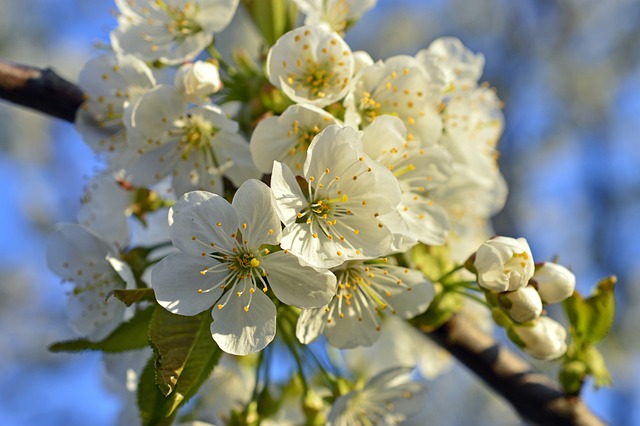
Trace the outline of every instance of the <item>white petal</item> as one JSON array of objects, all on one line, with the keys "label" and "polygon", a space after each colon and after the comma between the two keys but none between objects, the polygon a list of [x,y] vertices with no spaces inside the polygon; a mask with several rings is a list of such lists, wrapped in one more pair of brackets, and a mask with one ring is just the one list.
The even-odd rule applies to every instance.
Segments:
[{"label": "white petal", "polygon": [[126,307],[122,302],[113,297],[105,302],[105,295],[110,291],[121,287],[117,286],[110,286],[102,288],[100,292],[87,290],[76,294],[71,294],[67,305],[69,313],[69,324],[81,335],[86,337],[92,341],[99,341],[105,338],[118,327],[124,318]]},{"label": "white petal", "polygon": [[49,236],[47,244],[47,264],[52,271],[63,278],[78,281],[86,281],[95,273],[102,273],[111,271],[111,267],[105,261],[107,254],[115,255],[117,251],[113,246],[101,239],[86,228],[76,224],[68,223],[61,223],[56,225],[54,232]]},{"label": "white petal", "polygon": [[296,336],[302,344],[309,344],[316,340],[319,336],[323,334],[326,322],[326,314],[325,307],[321,307],[319,308],[303,309],[298,318],[296,326]]},{"label": "white petal", "polygon": [[200,273],[206,268],[214,267],[220,263],[208,257],[200,258],[190,256],[180,253],[176,253],[166,257],[153,267],[151,274],[151,284],[154,290],[157,301],[162,307],[175,314],[191,316],[202,312],[211,307],[223,292],[219,285],[228,272],[225,268],[222,272],[208,272],[204,274]]},{"label": "white petal", "polygon": [[307,265],[291,253],[275,252],[262,258],[261,264],[265,269],[270,286],[277,298],[287,304],[302,308],[309,308],[327,305],[335,293],[336,283],[336,276],[327,270],[318,270]]},{"label": "white petal", "polygon": [[248,143],[239,133],[223,132],[217,134],[213,139],[212,143],[221,171],[231,180],[234,185],[239,186],[248,179],[256,179],[260,178],[261,174],[256,167],[253,161]]},{"label": "white petal", "polygon": [[289,167],[279,162],[274,162],[271,179],[271,189],[276,202],[276,207],[277,213],[281,221],[288,227],[294,224],[297,219],[297,214],[308,202]]},{"label": "white petal", "polygon": [[[272,301],[261,291],[253,292],[245,291],[239,296],[230,293],[228,303],[221,309],[215,307],[212,311],[213,322],[211,326],[211,332],[214,339],[221,349],[228,353],[236,355],[246,355],[257,352],[265,348],[275,337],[276,327],[276,309]],[[241,284],[236,284],[231,291],[235,291]],[[245,311],[246,306],[250,307]]]},{"label": "white petal", "polygon": [[173,87],[165,85],[158,85],[139,98],[131,110],[131,128],[127,135],[133,140],[135,144],[143,147],[147,139],[155,139],[162,131],[173,127],[173,121],[179,117],[185,109],[186,104]]},{"label": "white petal", "polygon": [[169,211],[169,222],[171,238],[174,245],[184,253],[194,256],[201,256],[203,252],[207,253],[216,251],[216,246],[230,251],[235,246],[235,242],[230,235],[238,231],[238,221],[235,210],[223,197],[203,191],[193,191],[184,195]]},{"label": "white petal", "polygon": [[176,154],[177,142],[170,142],[161,145],[157,148],[149,150],[136,159],[133,163],[127,170],[127,179],[136,186],[147,187],[154,185],[166,176],[170,175],[176,168],[180,162],[180,156]]},{"label": "white petal", "polygon": [[[263,244],[270,244],[274,245],[278,244],[281,234],[281,224],[275,209],[275,203],[269,187],[261,181],[252,179],[245,182],[237,191],[232,202],[232,205],[237,213],[238,221],[242,227],[243,240],[248,241],[247,245],[252,248],[257,248]],[[244,224],[247,225],[245,229]]]},{"label": "white petal", "polygon": [[283,114],[277,117],[269,117],[260,121],[252,135],[250,146],[253,159],[257,167],[264,173],[270,173],[273,165],[273,161],[278,161],[286,164],[292,169],[301,174],[307,154],[307,149],[313,138],[317,133],[332,124],[339,124],[337,119],[322,109],[310,105],[296,104],[288,107]]}]

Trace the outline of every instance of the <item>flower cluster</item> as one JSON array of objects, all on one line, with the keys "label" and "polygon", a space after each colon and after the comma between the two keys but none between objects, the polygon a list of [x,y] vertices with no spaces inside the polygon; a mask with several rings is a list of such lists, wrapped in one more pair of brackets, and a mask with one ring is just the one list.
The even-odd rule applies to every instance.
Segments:
[{"label": "flower cluster", "polygon": [[[193,380],[184,388],[197,389],[193,365],[214,365],[222,352],[236,356],[265,352],[241,366],[230,360],[229,375],[255,367],[254,394],[228,395],[229,407],[216,407],[211,423],[255,424],[255,417],[267,423],[395,424],[419,412],[425,387],[409,378],[417,361],[424,376],[437,374],[435,363],[418,354],[427,346],[403,320],[416,318],[424,330],[437,326],[459,306],[460,287],[484,292],[493,314],[522,348],[540,359],[557,358],[566,351],[565,329],[542,313],[545,304],[561,302],[573,293],[575,278],[568,269],[553,263],[535,264],[526,239],[493,238],[489,220],[505,202],[506,185],[498,167],[496,146],[503,129],[502,105],[494,90],[479,82],[485,60],[452,37],[439,38],[413,56],[401,55],[375,61],[364,51],[354,52],[344,38],[345,32],[374,4],[375,0],[294,0],[306,18],[299,28],[265,28],[264,2],[243,2],[244,12],[236,13],[239,0],[117,0],[118,26],[111,34],[111,50],[88,62],[79,78],[86,97],[75,126],[106,166],[87,185],[77,224],[62,224],[53,232],[48,249],[49,268],[75,286],[70,296],[71,323],[79,332],[100,344],[147,325],[154,356],[143,371],[138,359],[134,376],[142,382],[152,377],[168,395],[181,380]],[[302,358],[314,348],[313,341],[335,348],[383,347],[377,375],[352,382],[335,376],[319,357]],[[264,384],[273,352],[283,348],[295,358],[299,370],[290,387],[303,380],[304,397],[288,420],[283,389],[279,414],[263,411],[274,394]],[[277,34],[256,58],[239,48],[228,58],[217,49],[231,21],[252,16],[267,40]],[[450,281],[473,252],[466,268],[476,274],[477,283]],[[133,219],[145,225],[154,242],[150,248],[141,243]],[[326,383],[315,387],[306,375],[319,369]],[[157,211],[166,226],[156,227],[148,221]],[[188,346],[168,351],[164,339]],[[182,395],[166,406],[177,407],[192,394]],[[126,385],[128,396],[138,387]],[[278,337],[283,345],[268,345]],[[407,346],[393,348],[404,338]]]},{"label": "flower cluster", "polygon": [[496,237],[485,242],[470,259],[470,268],[476,271],[479,285],[487,292],[487,299],[508,315],[513,322],[507,325],[513,339],[528,352],[538,358],[548,360],[557,358],[564,354],[567,348],[566,341],[566,330],[558,323],[546,316],[540,316],[543,312],[543,304],[551,304],[561,302],[573,294],[576,280],[574,274],[566,268],[555,263],[546,262],[535,266],[528,242],[523,238],[515,239],[507,237]]}]

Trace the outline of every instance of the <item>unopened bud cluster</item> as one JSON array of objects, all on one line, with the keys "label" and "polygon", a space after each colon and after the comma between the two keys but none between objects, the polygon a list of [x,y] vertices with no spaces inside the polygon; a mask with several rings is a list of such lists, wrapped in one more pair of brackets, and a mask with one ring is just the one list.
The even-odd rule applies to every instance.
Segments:
[{"label": "unopened bud cluster", "polygon": [[479,286],[485,291],[486,297],[493,309],[506,313],[508,319],[494,311],[494,318],[500,318],[499,323],[506,328],[511,339],[529,353],[538,358],[547,360],[557,358],[566,352],[566,330],[559,324],[543,314],[545,304],[559,303],[572,295],[575,288],[575,275],[563,266],[549,262],[535,265],[529,245],[523,237],[517,239],[499,236],[491,239],[482,244],[477,251],[466,263],[467,268],[476,273]]}]

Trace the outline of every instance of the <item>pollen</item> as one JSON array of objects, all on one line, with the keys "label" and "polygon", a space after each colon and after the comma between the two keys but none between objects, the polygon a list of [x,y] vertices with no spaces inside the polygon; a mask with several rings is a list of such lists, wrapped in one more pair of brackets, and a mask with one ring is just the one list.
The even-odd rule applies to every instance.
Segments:
[{"label": "pollen", "polygon": [[254,268],[259,266],[260,265],[260,261],[258,259],[254,258],[250,260],[250,266]]}]

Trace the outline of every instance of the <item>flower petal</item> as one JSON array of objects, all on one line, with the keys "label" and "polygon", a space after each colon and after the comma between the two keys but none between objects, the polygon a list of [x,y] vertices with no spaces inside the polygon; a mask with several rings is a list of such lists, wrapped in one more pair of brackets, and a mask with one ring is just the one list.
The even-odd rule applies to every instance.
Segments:
[{"label": "flower petal", "polygon": [[281,234],[281,223],[276,213],[275,204],[270,188],[262,182],[255,179],[251,179],[242,184],[234,196],[232,205],[237,213],[238,221],[241,225],[243,238],[251,248],[257,248],[263,244],[270,244],[274,245],[278,244]]},{"label": "flower petal", "polygon": [[320,308],[303,309],[298,318],[296,326],[296,336],[302,344],[309,344],[316,340],[319,336],[323,334],[326,322],[326,316],[325,307],[318,307]]},{"label": "flower petal", "polygon": [[153,267],[151,274],[151,284],[154,290],[156,298],[159,304],[173,314],[192,316],[204,311],[213,305],[223,292],[219,285],[227,274],[226,268],[221,272],[208,271],[204,275],[200,272],[219,263],[209,258],[198,258],[179,253],[175,253],[166,257]]},{"label": "flower petal", "polygon": [[308,265],[292,253],[276,252],[262,258],[262,265],[266,271],[270,286],[277,298],[287,304],[302,308],[307,308],[323,306],[327,304],[335,294],[336,276],[327,270],[319,270]]},{"label": "flower petal", "polygon": [[169,222],[171,238],[174,246],[186,254],[199,257],[204,253],[215,251],[217,247],[228,250],[236,246],[231,234],[236,233],[238,229],[238,221],[235,210],[223,197],[203,191],[193,191],[184,195],[169,211]]},{"label": "flower petal", "polygon": [[[276,309],[272,301],[261,291],[254,292],[244,291],[239,295],[235,294],[228,295],[228,301],[222,309],[214,308],[212,312],[213,322],[211,326],[212,337],[223,351],[236,355],[246,355],[260,351],[272,341],[276,332]],[[240,285],[236,284],[233,290]],[[250,307],[245,311],[246,306]]]}]

